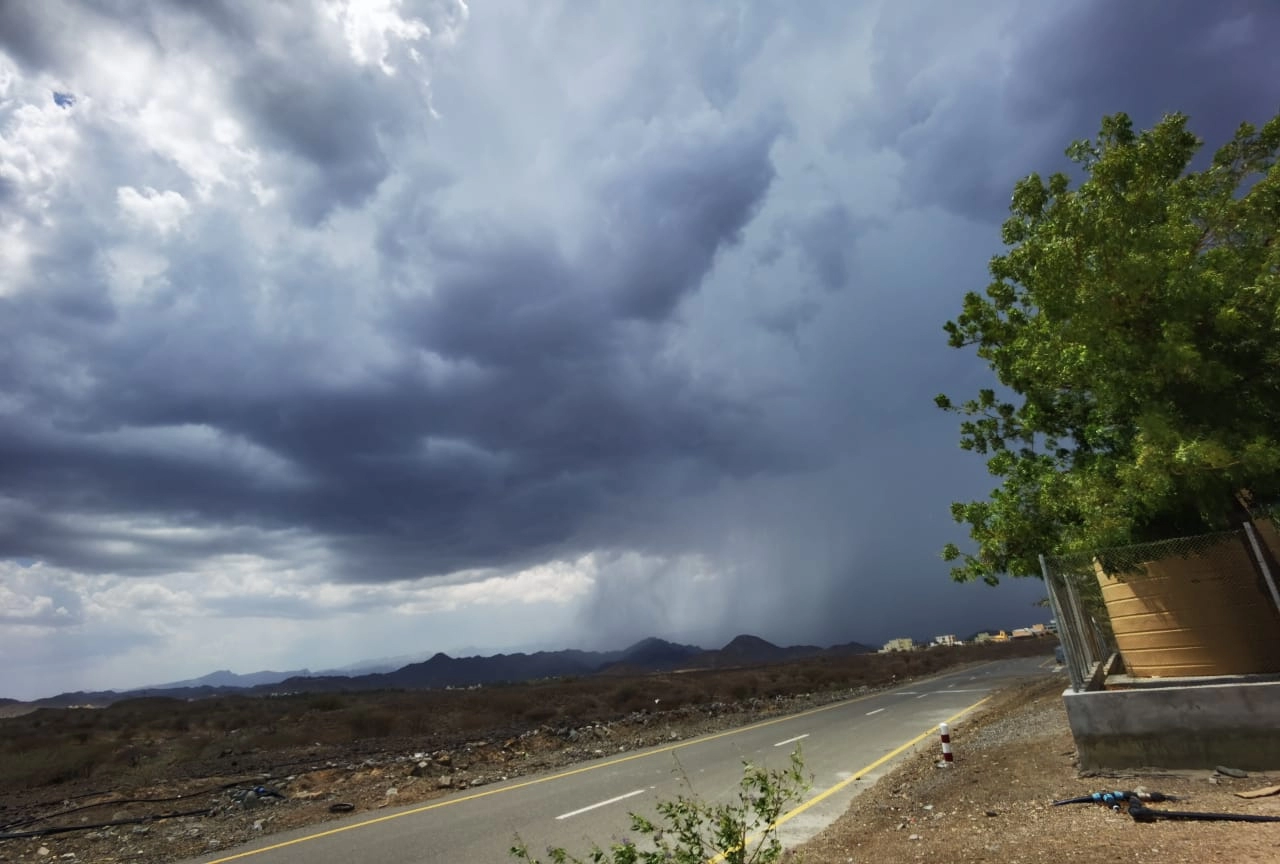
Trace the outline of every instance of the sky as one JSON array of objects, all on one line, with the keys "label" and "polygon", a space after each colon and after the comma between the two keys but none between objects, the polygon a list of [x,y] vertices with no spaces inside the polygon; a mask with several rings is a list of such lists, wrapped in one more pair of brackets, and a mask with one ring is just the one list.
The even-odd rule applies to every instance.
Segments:
[{"label": "sky", "polygon": [[879,0],[642,3],[539,0],[14,0],[0,3],[0,696],[34,698],[71,690],[139,687],[223,670],[326,669],[376,657],[621,646],[650,635],[715,648],[742,632],[785,644],[868,643],[1046,621],[1037,580],[956,586],[938,550],[966,538],[947,505],[985,496],[994,484],[979,457],[959,450],[957,420],[933,407],[935,393],[965,397],[992,379],[974,356],[948,348],[942,328],[968,290],[982,289],[1016,179],[1065,167],[1065,146],[1096,133],[1102,115],[1126,110],[1142,128],[1178,110],[1211,145],[1280,111],[1280,5],[1268,0],[1090,2]]}]

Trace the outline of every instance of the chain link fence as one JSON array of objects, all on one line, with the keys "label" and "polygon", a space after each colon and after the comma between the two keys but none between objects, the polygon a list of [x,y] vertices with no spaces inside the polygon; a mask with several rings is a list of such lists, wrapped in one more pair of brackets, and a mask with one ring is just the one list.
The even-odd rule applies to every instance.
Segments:
[{"label": "chain link fence", "polygon": [[1105,675],[1121,670],[1132,677],[1170,678],[1232,673],[1225,670],[1280,672],[1280,594],[1275,583],[1280,536],[1273,521],[1261,520],[1235,530],[1112,548],[1073,556],[1041,556],[1042,571],[1058,627],[1072,688],[1077,692],[1100,687]]}]

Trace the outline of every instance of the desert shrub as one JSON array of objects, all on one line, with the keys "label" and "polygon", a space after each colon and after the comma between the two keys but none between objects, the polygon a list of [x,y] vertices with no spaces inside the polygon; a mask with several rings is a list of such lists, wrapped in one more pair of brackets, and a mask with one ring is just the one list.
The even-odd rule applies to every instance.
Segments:
[{"label": "desert shrub", "polygon": [[396,724],[396,715],[388,710],[371,707],[361,707],[350,714],[345,718],[348,727],[354,738],[370,738],[385,737],[391,734]]},{"label": "desert shrub", "polygon": [[493,716],[504,718],[519,716],[525,711],[531,701],[535,701],[536,697],[534,693],[529,692],[531,688],[520,688],[508,687],[501,689],[487,689],[483,692],[483,697],[475,700],[477,707]]},{"label": "desert shrub", "polygon": [[244,746],[250,749],[265,750],[278,749],[301,746],[308,744],[314,740],[314,736],[308,734],[308,730],[304,727],[296,725],[271,726],[265,730],[249,736]]},{"label": "desert shrub", "polygon": [[235,710],[222,715],[217,720],[217,726],[226,733],[235,730],[241,730],[249,726],[253,725],[254,718],[252,713],[247,712],[240,710]]},{"label": "desert shrub", "polygon": [[64,745],[8,754],[3,761],[3,767],[0,771],[0,788],[27,788],[51,785],[92,778],[97,770],[111,761],[111,744],[104,741],[95,741],[82,745]]},{"label": "desert shrub", "polygon": [[545,704],[538,704],[528,707],[523,714],[524,719],[532,723],[539,724],[544,722],[552,718],[556,715],[556,709],[552,706]]},{"label": "desert shrub", "polygon": [[739,700],[744,700],[756,695],[759,691],[759,682],[755,675],[733,682],[730,688],[730,693],[733,698]]},{"label": "desert shrub", "polygon": [[570,722],[586,722],[597,717],[600,712],[600,704],[598,699],[595,695],[587,693],[575,693],[567,696],[565,700],[560,706],[559,712],[562,718]]},{"label": "desert shrub", "polygon": [[320,712],[328,712],[340,710],[347,706],[347,701],[339,694],[322,693],[313,696],[308,700],[307,707],[312,710]]},{"label": "desert shrub", "polygon": [[636,699],[640,694],[637,688],[631,685],[624,685],[614,690],[610,697],[610,704],[619,709],[624,709]]},{"label": "desert shrub", "polygon": [[415,736],[421,736],[430,732],[433,728],[432,719],[428,712],[418,709],[407,709],[402,716],[405,725],[409,734]]}]

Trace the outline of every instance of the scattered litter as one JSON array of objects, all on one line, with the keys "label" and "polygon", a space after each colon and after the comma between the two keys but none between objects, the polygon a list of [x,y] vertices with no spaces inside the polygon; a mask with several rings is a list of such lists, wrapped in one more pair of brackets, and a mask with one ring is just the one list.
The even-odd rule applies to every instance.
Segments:
[{"label": "scattered litter", "polygon": [[354,810],[354,804],[346,802],[335,802],[329,806],[329,812],[337,813],[350,812]]},{"label": "scattered litter", "polygon": [[1223,766],[1218,766],[1214,769],[1216,773],[1226,776],[1239,779],[1247,778],[1249,776],[1247,771],[1239,769]]},{"label": "scattered litter", "polygon": [[1234,793],[1239,797],[1248,799],[1272,796],[1280,793],[1280,784],[1247,791]]},{"label": "scattered litter", "polygon": [[1107,806],[1118,812],[1122,803],[1137,801],[1162,802],[1179,800],[1177,797],[1158,792],[1140,789],[1129,791],[1118,790],[1097,792],[1086,795],[1052,802],[1054,806],[1085,803],[1099,803]]}]

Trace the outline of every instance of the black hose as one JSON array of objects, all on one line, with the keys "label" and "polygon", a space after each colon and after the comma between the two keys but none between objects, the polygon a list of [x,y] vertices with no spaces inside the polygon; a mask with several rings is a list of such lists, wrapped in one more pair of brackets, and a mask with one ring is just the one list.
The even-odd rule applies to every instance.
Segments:
[{"label": "black hose", "polygon": [[82,811],[112,805],[118,805],[136,803],[155,803],[175,801],[206,794],[230,787],[220,786],[174,796],[151,798],[113,798],[64,810],[43,816],[30,816],[0,826],[0,831],[48,820],[56,819]]},{"label": "black hose", "polygon": [[1265,822],[1280,822],[1280,816],[1184,811],[1167,811],[1148,808],[1139,801],[1130,799],[1128,811],[1131,817],[1137,822],[1150,823],[1159,820],[1214,821],[1230,821],[1260,823]]},{"label": "black hose", "polygon": [[[0,833],[13,828],[25,826],[47,820],[54,819],[86,810],[112,805],[136,803],[155,803],[176,801],[246,785],[245,780],[234,780],[198,791],[171,796],[146,798],[113,798],[79,806],[43,816],[28,816],[8,823],[0,824]],[[94,795],[102,795],[119,794],[112,790],[106,792],[90,793]],[[67,800],[76,800],[91,796],[82,795]],[[280,797],[277,792],[275,797]]]},{"label": "black hose", "polygon": [[1120,802],[1136,800],[1150,802],[1156,802],[1177,801],[1178,797],[1159,792],[1144,792],[1117,790],[1097,792],[1091,794],[1052,802],[1052,806],[1057,806],[1086,803],[1099,803],[1107,805],[1113,809],[1118,809]]}]

